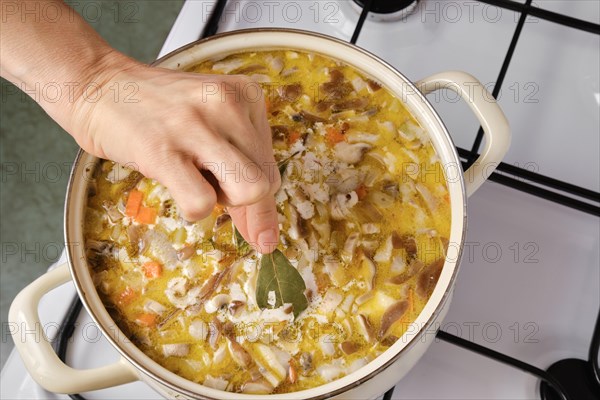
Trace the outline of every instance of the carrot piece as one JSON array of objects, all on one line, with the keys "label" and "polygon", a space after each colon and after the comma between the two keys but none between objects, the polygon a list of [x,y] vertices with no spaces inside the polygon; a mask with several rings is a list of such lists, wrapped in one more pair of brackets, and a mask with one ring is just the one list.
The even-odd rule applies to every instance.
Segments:
[{"label": "carrot piece", "polygon": [[288,142],[291,146],[293,144],[298,140],[301,138],[300,132],[294,130],[290,133],[288,138]]},{"label": "carrot piece", "polygon": [[118,295],[118,299],[117,300],[118,304],[122,305],[126,305],[132,302],[136,296],[136,294],[134,290],[128,286]]},{"label": "carrot piece", "polygon": [[162,273],[162,265],[159,263],[155,261],[150,261],[148,262],[147,262],[142,265],[142,269],[146,277],[152,279],[158,278]]},{"label": "carrot piece", "polygon": [[157,317],[156,314],[147,313],[143,313],[139,315],[138,315],[135,321],[138,325],[144,326],[147,327],[151,327],[155,325],[157,321]]},{"label": "carrot piece", "polygon": [[357,194],[359,200],[361,200],[365,198],[367,194],[367,189],[364,185],[360,185],[356,190],[356,194]]},{"label": "carrot piece", "polygon": [[265,96],[265,105],[267,113],[270,113],[272,105],[271,106],[271,102],[268,96]]},{"label": "carrot piece", "polygon": [[326,130],[326,139],[329,145],[332,146],[336,144],[345,140],[345,137],[341,130],[338,129],[334,127],[328,127]]},{"label": "carrot piece", "polygon": [[125,214],[130,217],[135,217],[138,213],[142,203],[143,198],[143,194],[141,191],[133,189],[131,190],[127,201],[125,210]]},{"label": "carrot piece", "polygon": [[137,221],[143,224],[154,224],[157,216],[157,211],[155,208],[151,207],[140,206],[139,210],[135,218],[136,220]]}]

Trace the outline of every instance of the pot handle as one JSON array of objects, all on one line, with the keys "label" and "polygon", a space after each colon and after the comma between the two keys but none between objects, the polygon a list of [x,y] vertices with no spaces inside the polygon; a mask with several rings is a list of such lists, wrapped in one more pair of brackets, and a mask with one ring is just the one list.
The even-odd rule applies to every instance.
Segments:
[{"label": "pot handle", "polygon": [[465,173],[466,196],[471,196],[487,179],[499,164],[508,150],[511,140],[511,134],[508,122],[503,112],[493,97],[477,79],[471,75],[460,71],[447,71],[430,76],[415,83],[418,89],[425,95],[440,89],[449,89],[460,95],[465,100],[480,122],[485,134],[485,146],[480,156]]},{"label": "pot handle", "polygon": [[80,370],[69,367],[58,358],[45,334],[39,317],[38,310],[39,303],[42,297],[51,290],[69,281],[71,277],[67,262],[41,276],[22,290],[13,301],[9,313],[9,321],[15,328],[12,333],[14,343],[27,369],[37,383],[49,391],[59,393],[77,393],[101,389],[128,383],[139,380],[137,373],[131,365],[123,358],[112,364],[97,368]]}]

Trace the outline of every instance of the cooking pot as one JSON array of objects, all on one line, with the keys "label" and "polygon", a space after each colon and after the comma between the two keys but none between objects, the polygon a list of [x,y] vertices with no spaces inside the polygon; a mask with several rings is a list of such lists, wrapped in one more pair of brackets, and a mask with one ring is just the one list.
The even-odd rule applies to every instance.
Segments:
[{"label": "cooking pot", "polygon": [[[103,305],[94,286],[86,261],[84,249],[83,225],[89,177],[99,159],[82,151],[78,153],[70,178],[66,198],[64,227],[68,262],[37,279],[16,297],[10,309],[9,320],[20,329],[13,334],[16,347],[28,371],[39,384],[49,391],[64,393],[85,392],[141,380],[168,398],[245,399],[281,399],[374,398],[393,386],[418,360],[434,340],[436,323],[440,323],[448,309],[466,232],[466,200],[488,177],[507,151],[510,140],[510,130],[505,116],[492,97],[476,79],[463,72],[443,72],[413,83],[392,67],[369,52],[337,39],[305,31],[277,29],[253,29],[222,34],[190,44],[156,61],[154,66],[181,70],[208,59],[220,58],[232,53],[253,50],[287,49],[319,53],[345,62],[380,83],[403,101],[407,108],[429,135],[443,166],[451,200],[451,223],[450,244],[443,269],[433,292],[420,315],[397,342],[367,365],[348,375],[324,385],[298,392],[268,395],[250,395],[220,391],[187,380],[162,367],[135,347],[118,328]],[[33,340],[44,336],[37,309],[40,298],[50,290],[71,280],[72,279],[83,304],[104,335],[121,356],[119,362],[99,368],[80,370],[71,368],[59,360],[47,340]],[[466,101],[479,120],[485,133],[485,147],[479,159],[463,174],[458,155],[447,130],[424,94],[441,89],[452,89]],[[38,333],[21,341],[21,330]]]}]

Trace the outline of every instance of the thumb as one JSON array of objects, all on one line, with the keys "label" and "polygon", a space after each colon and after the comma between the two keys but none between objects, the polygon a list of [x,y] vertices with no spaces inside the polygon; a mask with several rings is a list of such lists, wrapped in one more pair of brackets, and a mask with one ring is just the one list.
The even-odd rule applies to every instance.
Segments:
[{"label": "thumb", "polygon": [[260,253],[265,254],[273,252],[276,248],[279,242],[279,231],[278,216],[274,196],[268,195],[258,202],[248,206],[229,208],[229,211],[235,225],[245,239],[257,249]]}]

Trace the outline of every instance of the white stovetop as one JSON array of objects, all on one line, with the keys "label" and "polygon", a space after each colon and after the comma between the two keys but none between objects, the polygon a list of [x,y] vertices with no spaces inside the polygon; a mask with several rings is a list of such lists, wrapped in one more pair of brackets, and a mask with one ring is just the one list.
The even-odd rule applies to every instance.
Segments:
[{"label": "white stovetop", "polygon": [[[486,183],[469,201],[469,225],[466,248],[449,313],[441,328],[445,330],[543,368],[564,357],[586,358],[593,327],[600,303],[600,224],[597,218],[494,183]],[[499,100],[513,127],[514,141],[506,161],[529,166],[545,174],[596,190],[600,188],[599,102],[599,36],[579,32],[547,22],[533,20],[526,24],[504,85],[508,92]],[[405,21],[392,24],[367,22],[358,43],[395,65],[411,79],[417,79],[434,72],[449,69],[464,69],[488,83],[495,79],[516,24],[514,13],[504,10],[500,19],[494,23],[484,21],[482,9],[486,9],[485,19],[495,19],[495,9],[480,5],[469,15],[473,2],[451,2],[462,8],[463,17],[457,20],[451,9],[438,2],[427,0],[418,12]],[[538,380],[526,374],[443,342],[435,343],[417,365],[396,387],[393,399],[538,399]],[[272,5],[274,22],[250,22],[252,7],[261,6],[268,20],[268,8],[263,1],[230,1],[228,19],[221,22],[221,30],[231,30],[238,14],[238,27],[284,26],[315,30],[345,39],[350,38],[356,17],[346,4],[333,1],[300,1],[303,23],[285,23],[281,10]],[[101,366],[118,357],[93,326],[89,317],[82,313],[67,360],[75,367]],[[27,374],[18,355],[13,352],[0,376],[0,398],[67,398],[42,391]],[[213,1],[187,1],[163,48],[162,54],[198,38]],[[469,148],[477,127],[465,106],[432,99],[459,146]],[[40,307],[44,323],[60,323],[74,291],[70,283],[46,295]],[[599,1],[537,1],[536,5],[599,23]],[[118,388],[86,394],[89,399],[159,398],[148,386],[137,383]],[[323,17],[336,10],[337,23],[322,23]],[[429,10],[440,10],[438,15],[423,13],[424,5]],[[314,23],[315,8],[319,10],[320,23]],[[427,19],[441,18],[437,25]]]}]

